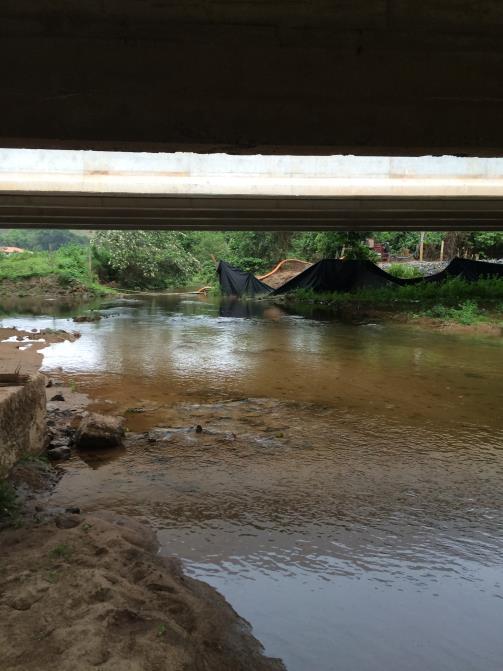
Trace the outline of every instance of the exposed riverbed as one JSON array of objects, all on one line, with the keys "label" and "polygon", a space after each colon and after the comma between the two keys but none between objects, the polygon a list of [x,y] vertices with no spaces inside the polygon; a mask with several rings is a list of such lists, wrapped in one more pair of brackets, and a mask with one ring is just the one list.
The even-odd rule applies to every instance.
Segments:
[{"label": "exposed riverbed", "polygon": [[[95,410],[125,414],[131,432],[150,432],[129,438],[127,449],[110,455],[77,455],[64,465],[66,473],[50,497],[55,505],[77,505],[88,511],[103,508],[149,520],[156,527],[163,554],[180,556],[188,572],[218,588],[242,616],[248,619],[269,655],[281,657],[290,671],[500,671],[503,657],[501,626],[503,619],[503,392],[501,339],[434,333],[395,324],[345,324],[323,313],[323,319],[301,318],[294,309],[263,303],[226,303],[188,296],[143,296],[104,305],[101,322],[77,325],[83,336],[74,343],[54,343],[45,353],[44,370],[90,396]],[[32,312],[46,314],[2,318],[3,326],[72,329],[76,327],[60,309],[34,306]]]}]

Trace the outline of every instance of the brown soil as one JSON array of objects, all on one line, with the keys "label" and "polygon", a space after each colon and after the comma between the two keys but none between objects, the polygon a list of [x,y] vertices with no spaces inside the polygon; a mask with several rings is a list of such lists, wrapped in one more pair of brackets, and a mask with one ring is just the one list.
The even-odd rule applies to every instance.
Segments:
[{"label": "brown soil", "polygon": [[60,514],[52,520],[30,528],[2,532],[0,549],[0,644],[3,671],[82,671],[95,668],[113,671],[270,671],[284,669],[281,662],[262,657],[260,644],[251,636],[249,625],[241,619],[217,592],[205,584],[184,575],[177,560],[162,560],[157,554],[154,535],[145,527],[131,519],[104,512],[91,515]]},{"label": "brown soil", "polygon": [[0,295],[7,296],[16,296],[20,297],[31,296],[65,296],[72,295],[84,298],[88,295],[91,295],[86,287],[76,284],[61,284],[58,277],[54,275],[49,276],[12,279],[3,279],[0,283]]},{"label": "brown soil", "polygon": [[264,278],[262,281],[269,286],[275,289],[279,287],[311,266],[312,264],[305,262],[292,260],[282,266],[279,270],[268,277]]}]

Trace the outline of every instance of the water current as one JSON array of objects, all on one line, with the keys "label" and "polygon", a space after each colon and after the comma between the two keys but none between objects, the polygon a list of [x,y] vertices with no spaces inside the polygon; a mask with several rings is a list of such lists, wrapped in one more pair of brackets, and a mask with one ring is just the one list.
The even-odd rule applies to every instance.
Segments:
[{"label": "water current", "polygon": [[107,508],[147,520],[157,529],[162,554],[179,556],[189,573],[214,585],[251,625],[269,655],[281,657],[290,671],[501,671],[503,667],[503,346],[500,338],[449,335],[388,323],[343,323],[329,312],[313,308],[295,309],[269,303],[226,303],[185,295],[142,295],[101,305],[102,320],[94,324],[73,324],[70,308],[48,304],[16,309],[1,321],[4,326],[77,329],[83,334],[75,343],[57,343],[45,351],[44,369],[88,394],[97,410],[125,414],[131,432],[149,432],[156,442],[131,443],[126,450],[103,456],[75,455],[65,466],[66,474],[50,497],[56,505],[78,505],[87,510]]}]

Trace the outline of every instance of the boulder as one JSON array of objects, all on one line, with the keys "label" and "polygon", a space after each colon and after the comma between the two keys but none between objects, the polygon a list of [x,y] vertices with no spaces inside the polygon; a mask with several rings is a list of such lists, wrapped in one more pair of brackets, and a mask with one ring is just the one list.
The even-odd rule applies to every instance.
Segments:
[{"label": "boulder", "polygon": [[61,460],[65,460],[69,459],[71,455],[71,451],[69,447],[63,446],[59,446],[48,450],[47,453],[47,457],[52,461]]},{"label": "boulder", "polygon": [[81,315],[73,317],[73,321],[77,323],[91,323],[99,321],[103,317],[98,313],[91,313],[89,314]]},{"label": "boulder", "polygon": [[95,413],[91,413],[82,420],[74,436],[74,443],[77,448],[86,449],[106,448],[117,447],[122,445],[125,433],[122,418],[101,415]]}]

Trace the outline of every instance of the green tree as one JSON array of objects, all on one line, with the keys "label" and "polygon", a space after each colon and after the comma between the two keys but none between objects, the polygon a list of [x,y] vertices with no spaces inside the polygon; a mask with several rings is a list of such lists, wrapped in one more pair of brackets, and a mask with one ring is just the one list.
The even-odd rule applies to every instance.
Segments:
[{"label": "green tree", "polygon": [[268,270],[288,255],[292,236],[292,232],[271,232],[240,231],[227,233],[227,242],[230,255],[229,260],[243,269],[252,272],[262,272]]},{"label": "green tree", "polygon": [[186,242],[184,233],[171,231],[98,231],[91,240],[98,265],[105,271],[109,279],[115,279],[123,286],[138,288],[161,288],[176,280],[183,281],[194,274],[199,266],[198,260],[183,246]]}]

